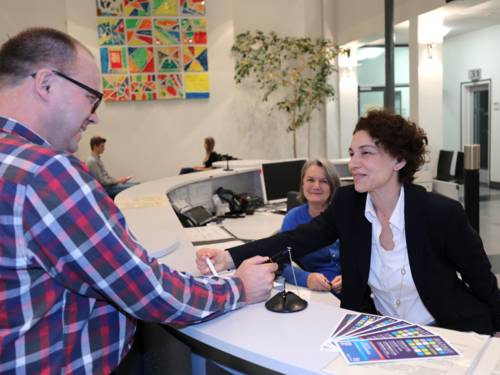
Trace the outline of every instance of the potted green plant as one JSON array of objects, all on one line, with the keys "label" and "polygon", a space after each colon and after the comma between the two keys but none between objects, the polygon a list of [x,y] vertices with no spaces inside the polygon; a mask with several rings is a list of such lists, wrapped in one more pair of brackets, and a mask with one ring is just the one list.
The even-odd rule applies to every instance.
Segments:
[{"label": "potted green plant", "polygon": [[326,81],[335,68],[335,58],[340,50],[330,40],[292,37],[280,37],[274,32],[266,34],[260,31],[252,32],[248,31],[237,35],[232,51],[236,58],[235,74],[234,78],[237,83],[241,83],[244,78],[252,78],[256,80],[258,86],[263,92],[262,101],[268,101],[272,93],[276,98],[272,105],[273,109],[286,112],[291,117],[286,131],[293,133],[293,155],[297,158],[297,147],[296,130],[310,121],[313,111],[328,100],[333,100],[335,95],[334,87]]}]

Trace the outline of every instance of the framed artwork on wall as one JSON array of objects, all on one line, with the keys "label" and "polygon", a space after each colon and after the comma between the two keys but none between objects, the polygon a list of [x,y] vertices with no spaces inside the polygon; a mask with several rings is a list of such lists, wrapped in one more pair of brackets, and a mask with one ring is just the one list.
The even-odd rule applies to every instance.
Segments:
[{"label": "framed artwork on wall", "polygon": [[104,101],[133,101],[187,99],[209,99],[209,89],[207,27],[205,0],[96,0],[97,30]]}]

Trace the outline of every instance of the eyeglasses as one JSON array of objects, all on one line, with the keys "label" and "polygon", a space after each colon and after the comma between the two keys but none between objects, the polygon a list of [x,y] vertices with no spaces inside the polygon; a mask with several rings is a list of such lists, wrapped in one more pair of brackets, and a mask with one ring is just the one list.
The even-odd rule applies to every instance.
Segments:
[{"label": "eyeglasses", "polygon": [[[83,83],[72,78],[58,71],[54,70],[51,70],[54,74],[63,78],[83,89],[95,97],[95,101],[93,104],[91,111],[92,115],[96,111],[102,101],[103,95],[102,93],[88,86]],[[37,73],[33,73],[31,76],[35,78]]]}]

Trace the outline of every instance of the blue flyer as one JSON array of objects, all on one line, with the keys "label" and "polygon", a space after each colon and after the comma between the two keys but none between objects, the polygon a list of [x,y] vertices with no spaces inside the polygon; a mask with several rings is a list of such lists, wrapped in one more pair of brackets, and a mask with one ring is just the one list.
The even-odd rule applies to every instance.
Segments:
[{"label": "blue flyer", "polygon": [[391,339],[379,339],[363,340],[341,341],[336,343],[342,355],[348,364],[366,364],[370,363],[416,359],[440,358],[454,356],[460,356],[459,352],[439,336],[432,336],[428,337],[399,338]]}]

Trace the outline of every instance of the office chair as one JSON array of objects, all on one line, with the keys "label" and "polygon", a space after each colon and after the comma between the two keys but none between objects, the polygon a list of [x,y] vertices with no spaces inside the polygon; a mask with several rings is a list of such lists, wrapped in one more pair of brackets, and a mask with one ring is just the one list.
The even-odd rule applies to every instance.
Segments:
[{"label": "office chair", "polygon": [[295,191],[288,191],[287,196],[287,207],[286,211],[288,212],[289,211],[293,208],[298,206],[302,204],[303,203],[299,202],[297,198],[298,198],[299,192]]},{"label": "office chair", "polygon": [[453,177],[450,172],[451,171],[451,167],[454,151],[444,150],[440,150],[437,168],[437,173],[436,180],[449,181],[453,180]]}]

